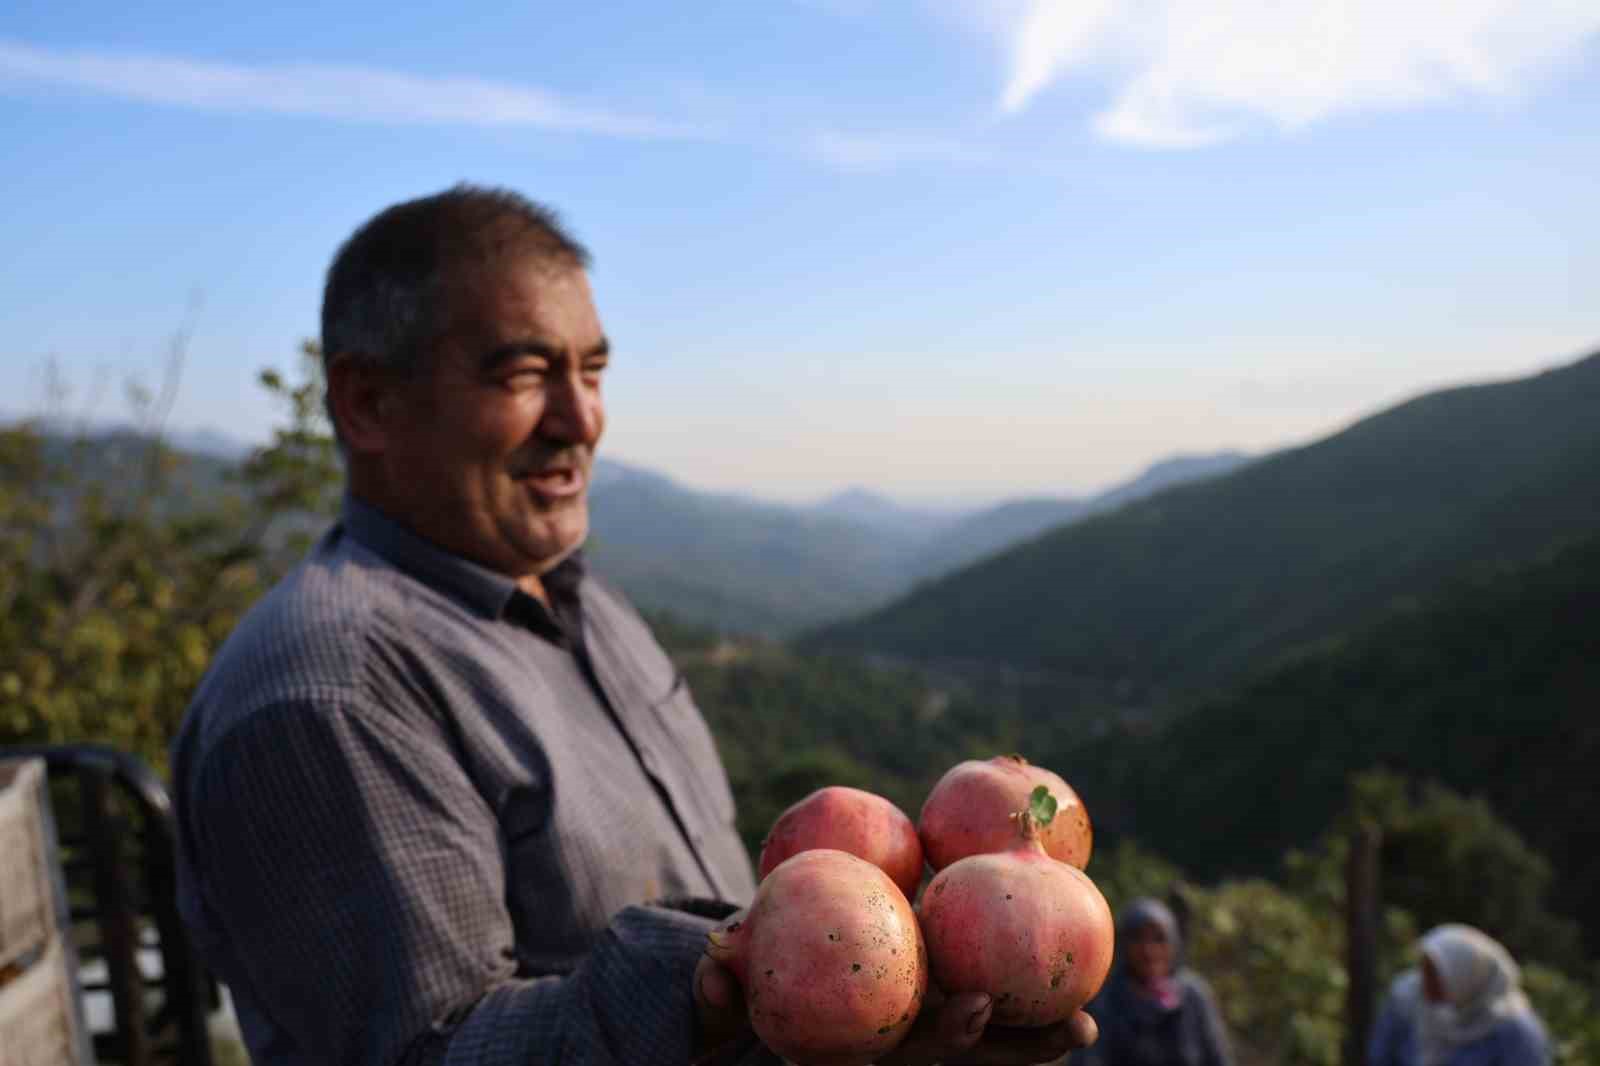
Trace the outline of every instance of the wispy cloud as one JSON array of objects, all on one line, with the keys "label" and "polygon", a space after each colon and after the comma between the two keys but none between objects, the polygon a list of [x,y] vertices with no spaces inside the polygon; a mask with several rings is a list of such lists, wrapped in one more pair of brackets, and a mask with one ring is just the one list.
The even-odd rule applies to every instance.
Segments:
[{"label": "wispy cloud", "polygon": [[809,141],[810,154],[830,166],[844,171],[882,171],[913,163],[939,163],[963,166],[980,166],[995,162],[989,154],[976,147],[951,138],[892,132],[859,133],[830,130],[815,134]]},{"label": "wispy cloud", "polygon": [[1535,78],[1574,56],[1600,28],[1600,3],[1587,0],[1303,0],[1032,0],[1013,6],[1002,32],[1010,61],[1000,107],[1009,114],[1024,110],[1044,89],[1073,72],[1108,76],[1115,89],[1111,104],[1092,120],[1096,133],[1113,141],[1158,148],[1195,147],[1231,139],[1266,124],[1288,130],[1347,111],[1420,106],[1469,95],[1504,98],[1523,89]]},{"label": "wispy cloud", "polygon": [[707,137],[714,132],[696,125],[616,112],[571,101],[533,87],[465,77],[425,77],[365,67],[303,64],[263,65],[220,64],[155,54],[41,48],[13,40],[0,39],[0,82],[62,85],[123,98],[192,109],[270,113],[380,123],[534,127],[623,138],[650,139]]}]

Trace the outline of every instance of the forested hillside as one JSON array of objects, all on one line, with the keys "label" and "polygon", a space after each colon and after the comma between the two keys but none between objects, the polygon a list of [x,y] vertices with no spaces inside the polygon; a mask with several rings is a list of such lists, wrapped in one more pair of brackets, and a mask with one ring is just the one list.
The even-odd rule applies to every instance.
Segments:
[{"label": "forested hillside", "polygon": [[612,463],[603,467],[591,496],[591,539],[586,550],[595,565],[646,608],[664,610],[725,631],[781,635],[884,603],[908,586],[902,561],[912,541],[850,519],[727,494],[699,493],[653,472]]},{"label": "forested hillside", "polygon": [[1130,705],[1162,705],[1180,690],[1216,684],[1263,659],[1354,625],[1398,598],[1421,595],[1469,566],[1527,559],[1557,537],[1600,527],[1600,354],[1531,378],[1435,392],[1368,418],[1325,440],[1269,456],[1221,478],[1174,488],[1106,515],[1083,520],[937,582],[868,617],[822,630],[809,646],[877,652],[929,661],[986,663],[1048,674],[1066,683],[1115,687]]},{"label": "forested hillside", "polygon": [[1339,810],[1350,775],[1377,766],[1482,796],[1560,871],[1552,886],[1558,907],[1587,921],[1592,954],[1600,955],[1600,855],[1595,849],[1594,813],[1600,806],[1600,538],[1600,533],[1561,544],[1530,564],[1469,571],[1428,602],[1398,607],[1367,627],[1306,649],[1258,675],[1231,695],[1204,703],[1156,733],[1118,731],[1051,756],[1071,766],[1105,829],[1134,836],[1203,876],[1262,869],[1279,852],[1305,840]]},{"label": "forested hillside", "polygon": [[842,492],[812,506],[778,504],[735,494],[701,492],[653,471],[601,457],[591,498],[592,536],[586,550],[596,566],[641,605],[726,632],[783,636],[879,607],[910,589],[915,582],[943,573],[1055,527],[1178,483],[1214,476],[1246,461],[1238,452],[1168,458],[1096,496],[1080,499],[1044,498],[1015,501],[969,514],[904,507],[882,496],[859,489]]}]

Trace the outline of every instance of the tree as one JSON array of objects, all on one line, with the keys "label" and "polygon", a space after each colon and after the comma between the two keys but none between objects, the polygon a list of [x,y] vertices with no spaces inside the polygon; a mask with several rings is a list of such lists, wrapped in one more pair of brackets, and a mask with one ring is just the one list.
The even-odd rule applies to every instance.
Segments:
[{"label": "tree", "polygon": [[1344,834],[1354,819],[1364,819],[1377,826],[1382,836],[1380,893],[1384,902],[1412,913],[1422,929],[1453,920],[1478,926],[1499,940],[1518,958],[1540,960],[1576,973],[1585,966],[1578,924],[1551,911],[1547,902],[1554,875],[1550,862],[1530,847],[1481,797],[1467,797],[1435,783],[1416,785],[1394,774],[1378,771],[1361,775],[1352,780],[1350,810],[1334,832]]},{"label": "tree", "polygon": [[33,420],[0,429],[0,742],[101,742],[136,753],[159,768],[189,698],[214,653],[248,607],[303,551],[310,531],[326,523],[340,478],[335,450],[322,418],[316,348],[307,344],[294,382],[273,370],[262,373],[260,382],[287,407],[287,424],[236,470],[176,452],[166,441],[165,425],[182,359],[174,357],[159,393],[131,386],[135,431],[95,435],[83,430],[65,438]]}]

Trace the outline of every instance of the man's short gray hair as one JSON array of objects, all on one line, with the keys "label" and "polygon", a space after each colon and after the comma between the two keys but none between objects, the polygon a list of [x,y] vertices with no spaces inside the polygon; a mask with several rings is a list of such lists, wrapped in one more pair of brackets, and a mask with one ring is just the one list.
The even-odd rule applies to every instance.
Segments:
[{"label": "man's short gray hair", "polygon": [[459,184],[443,192],[390,206],[360,227],[339,249],[327,273],[321,316],[322,350],[325,369],[335,360],[353,358],[402,373],[416,371],[428,346],[450,325],[450,282],[511,254],[530,255],[563,266],[586,270],[591,260],[588,250],[564,229],[554,211],[508,189]]}]

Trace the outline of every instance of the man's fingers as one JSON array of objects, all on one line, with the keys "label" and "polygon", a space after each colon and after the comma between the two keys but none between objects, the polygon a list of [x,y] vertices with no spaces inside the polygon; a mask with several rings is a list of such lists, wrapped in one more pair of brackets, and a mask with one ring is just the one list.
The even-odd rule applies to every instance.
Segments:
[{"label": "man's fingers", "polygon": [[736,980],[730,972],[710,958],[703,956],[696,966],[696,1000],[711,1011],[725,1013],[739,1009],[742,992]]},{"label": "man's fingers", "polygon": [[703,1050],[708,1050],[742,1033],[747,1024],[742,990],[733,974],[708,956],[702,956],[697,963],[693,979],[693,987],[699,1030],[699,1044]]},{"label": "man's fingers", "polygon": [[1071,1018],[1055,1025],[1034,1029],[992,1026],[984,1034],[982,1041],[964,1056],[951,1061],[962,1066],[1016,1066],[1020,1064],[1054,1062],[1072,1051],[1091,1045],[1098,1036],[1097,1024],[1087,1013],[1080,1011]]},{"label": "man's fingers", "polygon": [[[964,1066],[1011,1066],[1052,1062],[1095,1041],[1099,1031],[1093,1018],[1081,1011],[1065,1021],[1046,1028],[1027,1029],[988,1025],[993,1013],[993,997],[982,993],[966,993],[942,999],[933,988],[910,1034],[897,1048],[880,1060],[881,1066],[929,1066],[941,1063]],[[707,1051],[747,1031],[743,992],[733,974],[709,956],[701,956],[694,974],[694,997],[700,1024],[700,1048]]]},{"label": "man's fingers", "polygon": [[879,1066],[917,1066],[954,1061],[980,1041],[992,1013],[992,997],[981,992],[956,995],[937,1004],[925,1003],[923,1012],[907,1038],[888,1055],[879,1060]]},{"label": "man's fingers", "polygon": [[1086,1012],[1080,1010],[1068,1021],[1070,1045],[1074,1050],[1091,1046],[1098,1039],[1098,1025],[1094,1018]]}]

